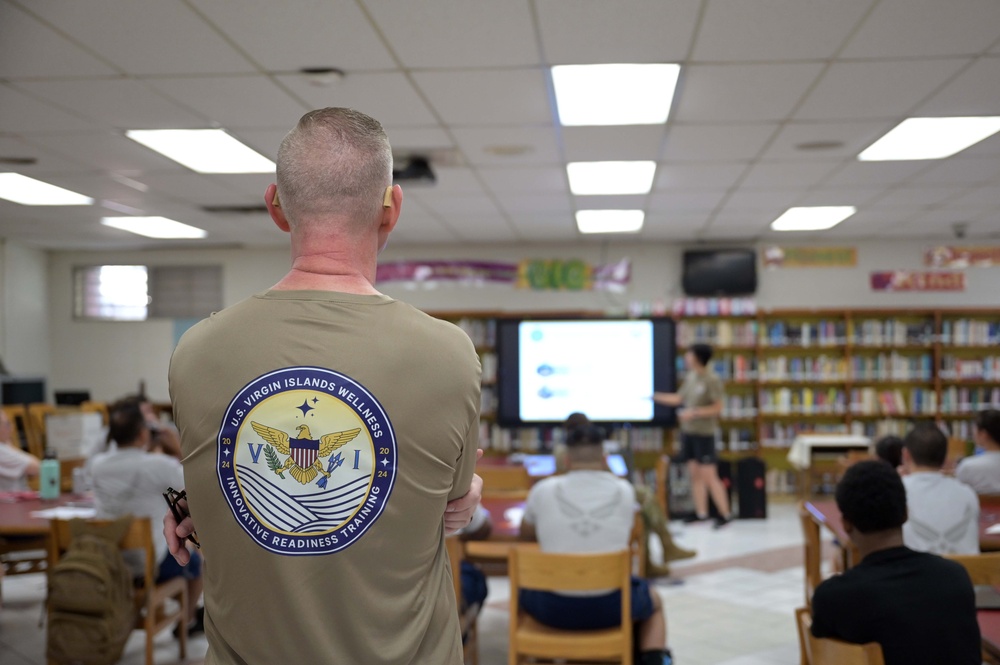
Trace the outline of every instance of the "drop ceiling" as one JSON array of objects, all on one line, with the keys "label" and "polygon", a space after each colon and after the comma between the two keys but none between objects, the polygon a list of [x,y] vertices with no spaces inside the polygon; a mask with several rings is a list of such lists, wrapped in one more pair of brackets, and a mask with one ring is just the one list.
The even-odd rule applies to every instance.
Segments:
[{"label": "drop ceiling", "polygon": [[[412,155],[429,156],[439,181],[433,186],[404,185],[404,208],[394,244],[580,242],[572,214],[580,208],[639,207],[647,213],[640,240],[681,242],[782,240],[947,239],[956,223],[965,224],[970,239],[1000,236],[1000,135],[939,161],[861,163],[855,155],[908,116],[1000,115],[1000,2],[989,0],[509,0],[281,0],[0,0],[0,158],[35,158],[31,166],[0,166],[91,196],[98,205],[82,207],[27,207],[0,200],[0,237],[49,250],[216,245],[273,246],[288,242],[263,214],[229,215],[206,213],[201,207],[259,205],[268,175],[198,175],[124,137],[125,129],[221,127],[272,159],[283,135],[306,110],[321,106],[353,106],[383,121],[399,162]],[[675,62],[683,65],[671,115],[664,126],[562,128],[558,123],[548,70],[552,65],[605,62]],[[654,159],[658,164],[652,193],[643,196],[579,197],[570,194],[564,166],[568,161]],[[166,216],[207,230],[208,239],[181,243],[150,240],[99,225],[100,217],[124,213]],[[859,213],[828,232],[792,236],[773,233],[768,224],[792,205],[856,205]],[[344,79],[323,87],[299,72],[308,66],[343,69]]]}]

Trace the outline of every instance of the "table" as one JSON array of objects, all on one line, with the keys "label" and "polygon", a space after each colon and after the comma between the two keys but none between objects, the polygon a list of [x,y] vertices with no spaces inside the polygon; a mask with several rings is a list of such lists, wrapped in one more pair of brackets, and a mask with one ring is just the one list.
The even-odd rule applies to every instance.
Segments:
[{"label": "table", "polygon": [[12,558],[0,567],[0,577],[2,577],[6,566],[8,574],[18,574],[44,571],[45,556],[39,556],[36,552],[47,552],[50,526],[48,519],[32,517],[31,512],[63,506],[71,506],[89,498],[71,494],[62,494],[58,499],[52,500],[31,499],[0,503],[0,556],[16,553],[31,553]]},{"label": "table", "polygon": [[977,617],[981,634],[981,638],[984,654],[988,656],[990,662],[1000,663],[1000,611],[996,610],[978,610]]},{"label": "table", "polygon": [[842,434],[805,434],[794,437],[787,458],[790,464],[799,471],[806,470],[812,465],[812,456],[815,449],[835,449],[844,451],[861,449],[868,450],[871,445],[871,440],[865,436]]}]

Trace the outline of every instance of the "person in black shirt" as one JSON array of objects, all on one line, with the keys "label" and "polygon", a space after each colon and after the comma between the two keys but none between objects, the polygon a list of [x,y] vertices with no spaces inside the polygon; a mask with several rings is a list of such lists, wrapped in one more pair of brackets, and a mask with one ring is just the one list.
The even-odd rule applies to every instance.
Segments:
[{"label": "person in black shirt", "polygon": [[886,665],[981,665],[981,645],[975,605],[975,594],[969,577],[962,565],[930,554],[913,551],[903,545],[902,526],[907,518],[905,489],[898,474],[883,461],[864,461],[850,467],[837,487],[836,502],[842,514],[844,529],[858,548],[862,562],[842,575],[830,578],[817,587],[813,597],[812,635],[861,644],[875,641],[881,645]]}]

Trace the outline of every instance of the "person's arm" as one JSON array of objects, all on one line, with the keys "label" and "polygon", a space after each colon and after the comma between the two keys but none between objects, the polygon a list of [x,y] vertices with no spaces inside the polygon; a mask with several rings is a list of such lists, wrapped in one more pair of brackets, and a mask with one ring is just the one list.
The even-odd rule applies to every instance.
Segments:
[{"label": "person's arm", "polygon": [[38,476],[40,469],[40,460],[33,455],[11,444],[0,442],[0,476],[16,480],[28,476]]},{"label": "person's arm", "polygon": [[526,519],[522,518],[519,533],[519,537],[520,541],[533,542],[537,541],[537,534],[534,522],[530,522]]},{"label": "person's arm", "polygon": [[675,407],[682,405],[682,396],[678,393],[654,392],[653,395],[653,401],[659,404]]},{"label": "person's arm", "polygon": [[176,428],[168,424],[156,423],[155,426],[151,426],[153,448],[158,448],[161,453],[177,458],[178,460],[182,457],[179,434]]},{"label": "person's arm", "polygon": [[710,405],[686,408],[681,411],[678,415],[681,421],[685,421],[697,418],[712,418],[717,417],[722,413],[723,407],[723,401],[720,400]]}]

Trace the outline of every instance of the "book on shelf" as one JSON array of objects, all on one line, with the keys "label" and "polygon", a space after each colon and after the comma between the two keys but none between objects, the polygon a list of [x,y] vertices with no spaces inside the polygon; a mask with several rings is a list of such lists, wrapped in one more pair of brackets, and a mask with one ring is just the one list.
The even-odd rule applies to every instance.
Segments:
[{"label": "book on shelf", "polygon": [[995,344],[1000,342],[1000,321],[990,321],[962,318],[964,319],[946,319],[942,321],[941,342],[947,345],[962,346],[983,346]]},{"label": "book on shelf", "polygon": [[782,388],[763,390],[761,396],[760,410],[763,415],[821,415],[846,413],[846,398],[845,391],[837,388],[817,389],[808,387],[798,388],[782,387]]},{"label": "book on shelf", "polygon": [[769,357],[764,360],[760,373],[762,381],[834,381],[845,380],[847,373],[847,361],[845,357],[821,356],[783,356]]},{"label": "book on shelf", "polygon": [[491,318],[476,318],[467,317],[456,320],[455,324],[465,332],[473,343],[478,348],[493,348],[496,344],[496,320]]},{"label": "book on shelf", "polygon": [[941,391],[941,412],[945,414],[959,414],[964,413],[973,414],[981,410],[992,408],[996,409],[1000,408],[1000,387],[979,387],[949,386]]},{"label": "book on shelf", "polygon": [[863,346],[894,346],[925,345],[934,342],[934,325],[933,318],[915,322],[896,319],[866,319],[853,322],[852,344]]},{"label": "book on shelf", "polygon": [[812,433],[847,433],[848,429],[846,423],[786,422],[784,423],[765,423],[762,428],[761,443],[763,447],[786,447],[790,446],[795,437],[801,434]]},{"label": "book on shelf", "polygon": [[989,381],[1000,380],[1000,357],[996,356],[977,358],[962,357],[951,355],[943,355],[940,373],[941,379],[954,381],[971,380]]},{"label": "book on shelf", "polygon": [[751,347],[755,345],[756,341],[758,325],[756,320],[681,320],[678,325],[677,336],[677,342],[680,347],[687,347],[695,343],[706,343],[716,347]]},{"label": "book on shelf", "polygon": [[808,322],[789,322],[781,321],[767,322],[762,331],[760,342],[762,346],[771,347],[798,346],[806,347],[819,346],[834,346],[844,344],[846,339],[846,322],[842,320],[821,320]]},{"label": "book on shelf", "polygon": [[851,377],[855,380],[882,381],[930,381],[933,377],[933,359],[931,354],[909,355],[893,352],[874,355],[854,356],[851,361]]}]

